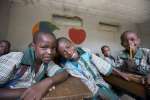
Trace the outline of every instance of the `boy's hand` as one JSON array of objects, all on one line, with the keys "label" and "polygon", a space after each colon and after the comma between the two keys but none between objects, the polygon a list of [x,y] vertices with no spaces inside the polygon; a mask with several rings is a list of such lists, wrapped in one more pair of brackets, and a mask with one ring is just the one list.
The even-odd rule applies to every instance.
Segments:
[{"label": "boy's hand", "polygon": [[122,78],[128,81],[133,81],[138,83],[142,83],[142,76],[128,73],[122,73]]},{"label": "boy's hand", "polygon": [[114,67],[112,72],[113,74],[118,76],[124,79],[129,81],[129,79],[126,73],[122,72],[119,70],[115,68]]},{"label": "boy's hand", "polygon": [[127,74],[122,72],[121,77],[126,80],[129,81],[130,81],[130,79]]},{"label": "boy's hand", "polygon": [[143,76],[142,78],[142,76],[129,73],[127,73],[130,80],[138,83],[142,83]]},{"label": "boy's hand", "polygon": [[126,67],[125,71],[134,72],[137,65],[136,64],[134,60],[135,59],[129,59],[125,61],[125,67]]}]

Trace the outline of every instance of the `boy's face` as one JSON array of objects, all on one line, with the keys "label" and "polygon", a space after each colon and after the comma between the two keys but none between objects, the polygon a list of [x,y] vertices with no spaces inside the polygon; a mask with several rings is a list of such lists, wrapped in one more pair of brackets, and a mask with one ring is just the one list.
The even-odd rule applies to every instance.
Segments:
[{"label": "boy's face", "polygon": [[60,55],[67,59],[74,59],[78,58],[78,55],[76,50],[75,49],[75,48],[72,43],[68,41],[69,42],[63,42],[59,43],[58,48],[58,52],[59,50]]},{"label": "boy's face", "polygon": [[140,41],[140,40],[137,35],[138,34],[133,33],[129,32],[131,33],[126,33],[124,36],[122,41],[122,45],[125,49],[130,50],[131,47],[134,51],[135,50],[139,47]]},{"label": "boy's face", "polygon": [[3,42],[1,42],[0,45],[0,56],[6,54],[4,53],[8,52],[8,47],[7,43]]},{"label": "boy's face", "polygon": [[109,57],[111,53],[110,52],[110,48],[106,47],[104,47],[102,52],[105,57]]},{"label": "boy's face", "polygon": [[55,53],[56,47],[56,41],[55,43],[56,39],[52,36],[47,34],[45,35],[41,35],[40,39],[35,43],[37,44],[33,44],[33,48],[35,49],[36,59],[42,61],[44,63],[49,63],[52,59],[54,56],[56,52]]}]

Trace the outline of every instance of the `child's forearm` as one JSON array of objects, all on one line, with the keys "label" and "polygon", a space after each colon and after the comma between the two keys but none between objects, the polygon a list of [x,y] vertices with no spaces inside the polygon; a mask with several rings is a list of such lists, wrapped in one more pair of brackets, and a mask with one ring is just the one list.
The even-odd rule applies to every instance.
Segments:
[{"label": "child's forearm", "polygon": [[113,74],[119,76],[123,73],[119,70],[115,68],[113,68],[112,73]]},{"label": "child's forearm", "polygon": [[126,80],[129,80],[128,76],[126,74],[115,68],[113,68],[112,73],[113,74],[117,76],[121,77]]},{"label": "child's forearm", "polygon": [[59,73],[52,77],[51,76],[52,85],[54,85],[59,83],[67,79],[68,77],[68,73],[66,71],[62,71],[64,72]]},{"label": "child's forearm", "polygon": [[52,86],[56,85],[56,84],[61,82],[65,80],[66,78],[67,80],[68,74],[65,70],[64,72],[61,72],[57,74],[52,77],[47,78],[36,84],[26,90],[21,97],[21,99],[27,100],[31,99],[35,99],[40,100]]},{"label": "child's forearm", "polygon": [[[42,88],[46,91],[48,91],[48,89],[49,89],[53,86],[57,84],[62,82],[68,78],[68,73],[66,71],[62,71],[64,72],[61,72],[53,76],[54,77],[47,78],[41,82],[42,84]],[[45,88],[46,89],[44,89],[44,88]]]}]

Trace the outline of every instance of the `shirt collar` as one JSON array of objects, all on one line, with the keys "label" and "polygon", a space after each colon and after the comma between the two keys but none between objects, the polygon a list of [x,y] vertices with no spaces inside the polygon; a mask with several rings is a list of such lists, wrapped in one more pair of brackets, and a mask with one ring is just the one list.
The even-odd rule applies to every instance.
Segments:
[{"label": "shirt collar", "polygon": [[[138,48],[134,57],[134,58],[139,59],[141,59],[143,55],[142,49]],[[120,55],[121,58],[128,59],[129,58],[129,54],[127,50],[124,50]]]}]

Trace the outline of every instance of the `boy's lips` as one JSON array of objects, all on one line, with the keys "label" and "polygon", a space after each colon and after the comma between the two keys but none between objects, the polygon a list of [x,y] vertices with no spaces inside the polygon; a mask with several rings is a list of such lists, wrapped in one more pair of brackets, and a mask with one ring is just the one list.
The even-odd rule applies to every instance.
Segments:
[{"label": "boy's lips", "polygon": [[45,61],[50,61],[51,59],[51,57],[47,56],[46,56],[42,59]]}]

